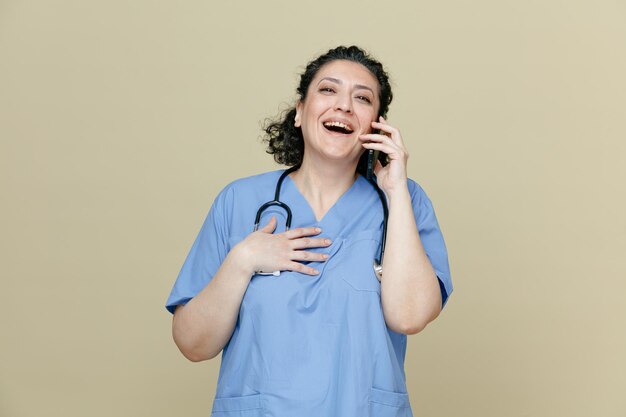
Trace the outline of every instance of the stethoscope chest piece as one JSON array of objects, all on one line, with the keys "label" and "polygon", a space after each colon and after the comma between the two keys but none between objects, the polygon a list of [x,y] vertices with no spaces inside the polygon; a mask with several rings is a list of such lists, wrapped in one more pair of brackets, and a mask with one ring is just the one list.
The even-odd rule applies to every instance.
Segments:
[{"label": "stethoscope chest piece", "polygon": [[381,281],[382,277],[383,266],[380,264],[376,261],[374,261],[373,264],[373,268],[376,276],[379,282],[383,282]]}]

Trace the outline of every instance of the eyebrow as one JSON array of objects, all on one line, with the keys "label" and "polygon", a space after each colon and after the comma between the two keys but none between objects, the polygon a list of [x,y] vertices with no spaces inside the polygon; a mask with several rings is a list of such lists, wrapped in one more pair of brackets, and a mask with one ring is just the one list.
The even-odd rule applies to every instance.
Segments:
[{"label": "eyebrow", "polygon": [[[324,77],[318,82],[318,86],[324,80],[330,81],[337,84],[342,84],[344,83],[340,80],[332,77]],[[365,85],[358,84],[354,86],[358,89],[364,89],[369,90],[373,95],[374,93],[373,89]]]}]

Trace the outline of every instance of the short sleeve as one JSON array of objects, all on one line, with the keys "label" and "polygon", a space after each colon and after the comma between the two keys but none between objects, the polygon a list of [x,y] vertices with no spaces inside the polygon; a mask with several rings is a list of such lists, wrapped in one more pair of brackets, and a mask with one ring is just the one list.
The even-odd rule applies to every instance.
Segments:
[{"label": "short sleeve", "polygon": [[217,196],[202,226],[182,267],[166,303],[167,310],[173,313],[178,305],[184,305],[203,289],[208,284],[219,268],[228,253],[228,247],[229,233],[228,229],[229,221],[232,211],[232,190],[227,187]]},{"label": "short sleeve", "polygon": [[413,208],[420,237],[426,253],[433,267],[438,278],[442,297],[442,308],[446,303],[448,298],[453,290],[449,266],[447,250],[431,201],[421,187],[416,183],[409,179],[409,188],[412,200]]}]

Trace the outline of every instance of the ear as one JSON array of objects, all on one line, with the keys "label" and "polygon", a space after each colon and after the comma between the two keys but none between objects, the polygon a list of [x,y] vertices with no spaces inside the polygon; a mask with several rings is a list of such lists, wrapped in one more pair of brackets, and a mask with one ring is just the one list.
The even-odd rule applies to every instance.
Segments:
[{"label": "ear", "polygon": [[301,126],[301,117],[302,107],[302,103],[299,99],[295,106],[296,112],[296,114],[294,120],[294,125],[296,128],[300,128]]}]

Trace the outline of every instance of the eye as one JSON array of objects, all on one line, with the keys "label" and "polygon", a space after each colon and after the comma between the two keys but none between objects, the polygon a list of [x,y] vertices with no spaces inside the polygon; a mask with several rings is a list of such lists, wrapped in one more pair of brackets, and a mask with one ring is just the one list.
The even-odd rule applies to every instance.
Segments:
[{"label": "eye", "polygon": [[329,87],[322,87],[318,90],[321,92],[326,93],[333,93],[335,92],[333,88]]},{"label": "eye", "polygon": [[356,97],[358,100],[371,104],[371,102],[370,98],[366,96],[361,95]]}]

